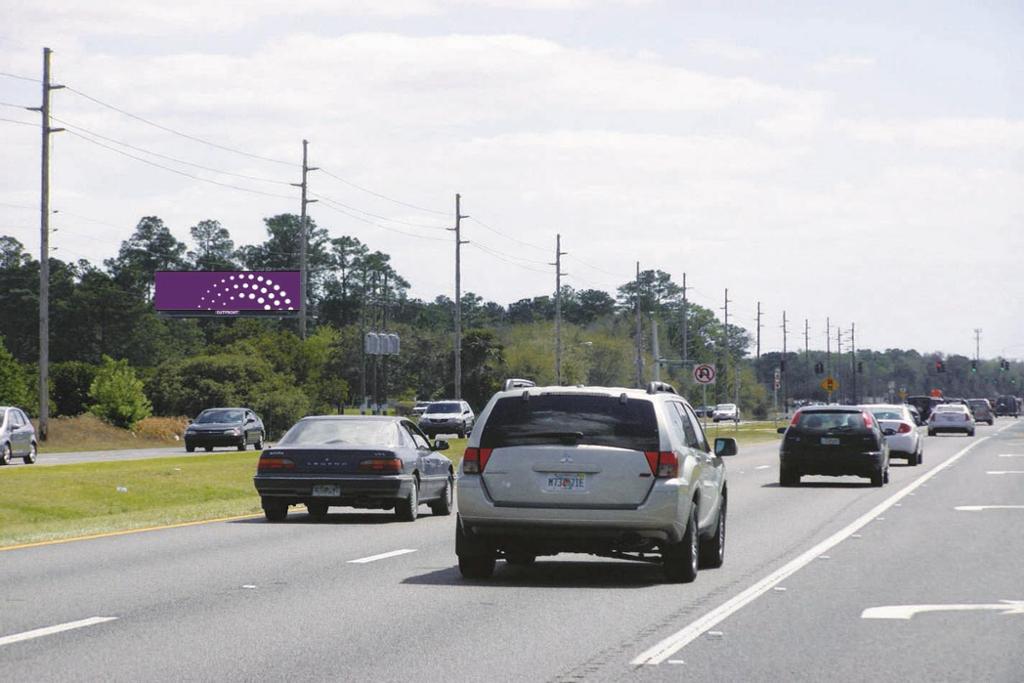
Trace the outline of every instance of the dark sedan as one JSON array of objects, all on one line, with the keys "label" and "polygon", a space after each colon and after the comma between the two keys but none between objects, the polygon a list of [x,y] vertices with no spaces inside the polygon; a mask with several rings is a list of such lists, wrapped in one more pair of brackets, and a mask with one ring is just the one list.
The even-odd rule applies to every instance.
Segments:
[{"label": "dark sedan", "polygon": [[241,451],[251,444],[255,450],[262,450],[265,437],[265,428],[260,418],[250,408],[212,408],[202,411],[192,423],[185,430],[184,438],[186,451],[192,452],[199,446],[209,452],[215,447],[234,447]]},{"label": "dark sedan", "polygon": [[793,486],[799,484],[801,475],[820,475],[835,476],[852,475],[870,478],[873,486],[881,486],[889,480],[889,451],[880,424],[869,412],[853,406],[816,406],[801,409],[794,415],[788,428],[780,428],[779,432],[784,434],[780,450],[779,482],[781,486]]},{"label": "dark sedan", "polygon": [[330,506],[394,510],[400,520],[415,521],[421,504],[428,503],[434,515],[450,515],[453,506],[454,472],[450,460],[437,452],[449,448],[446,441],[430,442],[420,429],[408,419],[388,416],[316,416],[304,418],[295,424],[276,445],[261,454],[254,480],[267,521],[283,521],[287,515],[289,506],[303,504],[314,519],[323,520]]}]

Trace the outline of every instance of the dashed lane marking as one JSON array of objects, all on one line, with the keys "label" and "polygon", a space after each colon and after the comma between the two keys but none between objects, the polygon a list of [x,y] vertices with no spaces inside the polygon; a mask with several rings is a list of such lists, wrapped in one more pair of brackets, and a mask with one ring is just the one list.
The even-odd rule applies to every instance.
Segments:
[{"label": "dashed lane marking", "polygon": [[32,630],[3,637],[0,637],[0,646],[2,646],[37,638],[108,622],[118,619],[116,617],[92,617],[86,619]]},{"label": "dashed lane marking", "polygon": [[348,561],[347,563],[364,564],[416,552],[416,549],[400,549],[397,550],[358,559]]}]

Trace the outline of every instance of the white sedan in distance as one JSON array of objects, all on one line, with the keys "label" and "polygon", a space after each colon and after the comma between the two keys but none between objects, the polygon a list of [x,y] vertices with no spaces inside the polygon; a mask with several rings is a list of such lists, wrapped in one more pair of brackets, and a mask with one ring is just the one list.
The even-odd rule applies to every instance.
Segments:
[{"label": "white sedan in distance", "polygon": [[907,405],[887,404],[872,404],[859,406],[864,410],[870,413],[879,423],[885,437],[890,453],[890,458],[905,458],[910,466],[918,465],[923,462],[923,440],[916,427],[916,422],[911,414]]}]

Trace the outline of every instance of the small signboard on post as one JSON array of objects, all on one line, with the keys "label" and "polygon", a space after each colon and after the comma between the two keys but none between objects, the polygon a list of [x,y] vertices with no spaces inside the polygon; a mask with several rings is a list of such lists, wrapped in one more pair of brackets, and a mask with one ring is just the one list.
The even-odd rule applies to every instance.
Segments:
[{"label": "small signboard on post", "polygon": [[716,368],[714,364],[709,364],[705,363],[695,365],[693,372],[693,378],[696,383],[703,385],[714,384],[716,380]]},{"label": "small signboard on post", "polygon": [[831,376],[825,377],[820,384],[822,389],[830,393],[836,391],[839,387],[839,382],[835,378]]}]

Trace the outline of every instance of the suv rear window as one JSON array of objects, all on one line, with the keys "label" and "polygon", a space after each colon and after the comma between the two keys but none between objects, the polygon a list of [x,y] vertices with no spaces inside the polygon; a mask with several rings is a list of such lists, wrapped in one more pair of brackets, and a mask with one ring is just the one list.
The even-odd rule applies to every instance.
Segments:
[{"label": "suv rear window", "polygon": [[831,411],[827,412],[801,411],[799,420],[797,424],[797,429],[808,431],[824,431],[843,428],[856,429],[866,429],[863,416],[860,412],[845,412]]},{"label": "suv rear window", "polygon": [[657,451],[659,447],[659,433],[653,403],[640,399],[628,399],[623,404],[617,396],[557,395],[531,396],[527,401],[518,396],[499,399],[494,406],[482,432],[480,446],[485,449],[519,445],[555,444],[587,444],[617,447],[642,451]]}]

